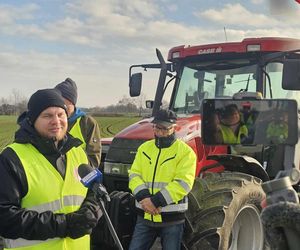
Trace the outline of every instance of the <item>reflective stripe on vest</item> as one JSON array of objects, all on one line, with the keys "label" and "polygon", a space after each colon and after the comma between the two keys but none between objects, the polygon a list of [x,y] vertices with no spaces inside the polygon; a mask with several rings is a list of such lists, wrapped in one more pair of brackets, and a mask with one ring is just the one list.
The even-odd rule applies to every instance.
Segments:
[{"label": "reflective stripe on vest", "polygon": [[[26,208],[32,210],[39,212],[50,211],[57,211],[62,209],[62,206],[60,200],[58,199],[59,200],[51,201],[51,202],[29,207]],[[84,197],[83,196],[75,195],[71,195],[69,196],[64,196],[63,199],[65,206],[72,206],[70,205],[80,206],[84,199]]]},{"label": "reflective stripe on vest", "polygon": [[58,239],[60,238],[56,238],[45,240],[46,241],[36,240],[27,240],[20,238],[15,240],[5,239],[4,242],[5,246],[7,249],[16,248],[32,246],[47,242],[54,241],[60,240]]},{"label": "reflective stripe on vest", "polygon": [[[149,189],[149,190],[153,187],[154,190],[161,191],[161,193],[168,204],[172,203],[173,201],[171,196],[167,189],[163,189],[169,184],[165,182],[147,182],[143,184],[139,186],[138,186],[134,189],[133,194],[135,195],[140,191],[144,189]],[[187,183],[181,180],[174,180],[176,181],[184,188],[187,193],[190,192],[191,188],[189,187]]]},{"label": "reflective stripe on vest", "polygon": [[[188,208],[188,203],[186,202],[187,203],[177,204],[171,204],[161,208],[161,212],[185,212]],[[142,207],[136,200],[135,203],[136,207],[142,209]]]},{"label": "reflective stripe on vest", "polygon": [[[77,171],[79,165],[88,162],[87,157],[84,151],[81,147],[73,148],[66,153],[67,163],[65,176],[64,180],[56,169],[50,163],[35,147],[30,144],[22,144],[14,143],[9,146],[15,151],[19,158],[23,166],[26,175],[28,186],[28,191],[21,201],[21,207],[29,210],[33,210],[38,212],[51,211],[55,213],[67,213],[75,211],[79,208],[87,193],[87,189],[80,182]],[[89,237],[83,237],[75,240],[68,238],[61,238],[49,239],[45,241],[41,241],[20,239],[13,240],[9,239],[5,239],[5,246],[10,249],[15,248],[21,250],[23,246],[26,249],[35,250],[44,249],[58,250],[65,249],[71,250],[82,249],[89,249]]]},{"label": "reflective stripe on vest", "polygon": [[83,137],[80,125],[80,122],[82,118],[83,117],[79,117],[76,121],[72,128],[71,128],[69,132],[72,136],[81,140],[82,142],[82,144],[80,145],[85,151],[86,149],[86,143],[84,137]]},{"label": "reflective stripe on vest", "polygon": [[[154,189],[161,189],[165,188],[168,184],[167,182],[147,182],[144,184],[148,187],[146,188],[152,188],[152,185]],[[176,180],[175,178],[175,182],[176,181],[184,188],[186,192],[190,192],[191,189],[187,183],[181,180]]]}]

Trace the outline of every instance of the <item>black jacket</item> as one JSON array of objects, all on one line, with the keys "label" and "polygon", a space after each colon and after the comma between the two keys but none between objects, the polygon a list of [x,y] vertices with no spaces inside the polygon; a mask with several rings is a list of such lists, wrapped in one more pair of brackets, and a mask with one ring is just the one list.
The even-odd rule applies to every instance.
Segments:
[{"label": "black jacket", "polygon": [[[24,169],[16,153],[11,148],[7,148],[0,154],[0,235],[6,238],[14,239],[19,238],[23,238],[29,240],[44,240],[50,238],[66,236],[66,219],[64,214],[55,214],[50,211],[39,213],[38,212],[21,208],[21,201],[28,191],[28,185]],[[40,137],[32,126],[28,122],[25,118],[20,124],[20,128],[15,135],[15,142],[20,143],[30,143],[37,148],[40,153],[44,155],[53,166],[57,169],[56,161],[60,157],[64,159],[66,153],[73,147],[77,147],[81,144],[80,140],[68,135],[59,144],[58,148],[55,147],[53,140],[47,140]],[[64,179],[65,169],[60,169],[59,172]]]}]

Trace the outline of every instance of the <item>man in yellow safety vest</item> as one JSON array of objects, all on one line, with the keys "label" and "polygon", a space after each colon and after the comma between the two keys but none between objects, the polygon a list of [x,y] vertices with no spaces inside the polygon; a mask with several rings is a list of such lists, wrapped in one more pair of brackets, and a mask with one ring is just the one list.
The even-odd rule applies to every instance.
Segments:
[{"label": "man in yellow safety vest", "polygon": [[181,242],[185,218],[184,215],[188,207],[187,194],[191,191],[195,177],[196,163],[196,156],[193,150],[184,142],[175,138],[176,114],[170,110],[160,109],[152,122],[155,139],[143,143],[139,148],[132,166],[129,172],[129,187],[132,191],[136,199],[136,206],[138,214],[137,222],[129,249],[131,250],[150,249],[157,236],[160,236],[163,249],[168,250],[179,250],[181,246]]},{"label": "man in yellow safety vest", "polygon": [[89,235],[97,223],[102,213],[98,202],[90,192],[81,184],[77,169],[80,164],[87,164],[88,160],[84,150],[80,147],[81,141],[67,134],[67,118],[66,107],[60,93],[54,89],[44,89],[36,91],[29,99],[27,112],[19,122],[20,128],[15,134],[15,141],[6,147],[0,155],[0,234],[4,239],[5,249],[32,250],[48,249],[55,250],[86,250],[90,249]]},{"label": "man in yellow safety vest", "polygon": [[86,152],[89,160],[89,164],[97,168],[100,166],[101,158],[101,150],[100,131],[99,126],[96,120],[92,117],[84,112],[79,108],[76,107],[77,99],[78,95],[77,86],[75,82],[71,78],[67,78],[62,82],[56,85],[55,88],[60,91],[67,107],[68,117],[68,130],[70,134],[76,138],[79,138],[82,142],[81,146]]}]

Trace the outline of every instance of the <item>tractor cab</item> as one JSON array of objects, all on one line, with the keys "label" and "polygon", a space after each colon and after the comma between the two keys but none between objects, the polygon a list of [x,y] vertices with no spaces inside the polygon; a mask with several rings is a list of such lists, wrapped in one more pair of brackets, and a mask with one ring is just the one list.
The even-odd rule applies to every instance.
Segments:
[{"label": "tractor cab", "polygon": [[[158,50],[157,54],[160,64],[133,65],[130,69],[130,93],[138,95],[142,86],[142,73],[133,73],[135,68],[140,67],[145,69],[161,67],[160,75],[154,100],[149,102],[153,116],[160,107],[167,88],[173,86],[172,93],[169,103],[169,108],[176,112],[180,121],[190,117],[197,117],[201,125],[204,120],[202,114],[204,99],[223,99],[227,100],[238,99],[259,99],[266,100],[279,99],[300,101],[300,89],[299,64],[300,56],[298,52],[300,47],[300,40],[283,38],[248,38],[241,42],[191,46],[181,46],[173,48],[169,51],[168,57],[169,63],[165,62]],[[198,161],[197,176],[201,172],[201,168],[212,163],[208,156],[215,154],[231,153],[231,150],[222,143],[213,145],[203,143],[203,131],[199,130],[194,136],[187,136],[183,131],[178,131],[178,136],[192,146],[198,155]],[[275,176],[278,169],[282,167],[284,150],[278,145],[278,151],[275,157],[268,156],[271,162],[267,162],[260,156],[261,163],[270,170],[271,178]],[[244,114],[247,123],[253,122],[251,116],[248,120],[247,114]],[[240,109],[248,110],[249,104],[245,103]],[[295,159],[295,165],[299,166],[299,159]],[[275,158],[280,156],[280,159]]]}]

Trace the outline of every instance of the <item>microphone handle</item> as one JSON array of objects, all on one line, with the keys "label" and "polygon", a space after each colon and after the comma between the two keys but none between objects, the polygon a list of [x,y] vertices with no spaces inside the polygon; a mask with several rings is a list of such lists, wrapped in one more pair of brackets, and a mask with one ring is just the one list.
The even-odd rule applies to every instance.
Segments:
[{"label": "microphone handle", "polygon": [[103,198],[99,198],[100,207],[103,213],[105,218],[111,234],[119,250],[123,250],[123,249],[122,245],[114,228],[111,221],[109,216],[105,208],[104,203],[102,199]]},{"label": "microphone handle", "polygon": [[109,196],[107,191],[103,185],[99,183],[95,183],[92,187],[92,189],[94,193],[98,199],[101,199],[105,196],[106,201],[110,202],[110,196]]}]

